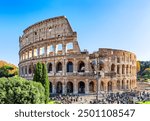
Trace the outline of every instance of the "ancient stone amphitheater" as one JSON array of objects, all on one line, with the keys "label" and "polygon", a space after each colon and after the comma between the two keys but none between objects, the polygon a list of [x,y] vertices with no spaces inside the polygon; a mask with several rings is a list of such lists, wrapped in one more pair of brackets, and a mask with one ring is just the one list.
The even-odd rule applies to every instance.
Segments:
[{"label": "ancient stone amphitheater", "polygon": [[[20,48],[19,55],[20,59],[19,64],[19,75],[29,80],[33,79],[34,72],[36,63],[40,61],[47,65],[48,73],[50,84],[50,93],[54,94],[59,93],[64,94],[69,93],[78,94],[83,93],[87,94],[96,93],[97,89],[100,91],[119,91],[130,90],[136,88],[136,55],[130,52],[122,50],[101,48],[96,52],[90,54],[87,50],[82,52],[80,49],[77,39],[77,33],[73,31],[66,17],[63,16],[52,18],[33,24],[23,31],[23,35],[19,39],[19,44]],[[100,73],[100,78],[95,78],[91,64],[95,63],[96,71]]]}]

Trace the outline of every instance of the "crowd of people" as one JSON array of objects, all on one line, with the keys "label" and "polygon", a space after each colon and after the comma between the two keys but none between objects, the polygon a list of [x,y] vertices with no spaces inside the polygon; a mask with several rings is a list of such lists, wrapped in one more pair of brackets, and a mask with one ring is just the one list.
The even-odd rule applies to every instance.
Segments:
[{"label": "crowd of people", "polygon": [[107,93],[101,93],[96,99],[96,95],[74,95],[70,94],[66,95],[59,95],[52,97],[51,96],[51,100],[54,100],[61,103],[62,104],[134,104],[140,101],[150,101],[150,92],[141,91],[143,92],[137,91],[132,91],[128,92],[123,92],[111,93],[113,92]]}]

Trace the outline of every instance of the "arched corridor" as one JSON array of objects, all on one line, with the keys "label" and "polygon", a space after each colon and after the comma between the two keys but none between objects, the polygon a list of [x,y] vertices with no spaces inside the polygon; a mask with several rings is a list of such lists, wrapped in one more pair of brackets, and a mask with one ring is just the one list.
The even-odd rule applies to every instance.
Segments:
[{"label": "arched corridor", "polygon": [[62,93],[62,84],[63,83],[59,82],[58,81],[56,89],[56,93]]},{"label": "arched corridor", "polygon": [[85,83],[81,81],[78,83],[78,93],[85,93]]},{"label": "arched corridor", "polygon": [[72,62],[68,62],[67,65],[67,72],[73,72],[73,63]]},{"label": "arched corridor", "polygon": [[73,93],[73,83],[71,82],[67,82],[67,93]]},{"label": "arched corridor", "polygon": [[80,61],[78,64],[78,72],[85,72],[85,65],[83,61]]},{"label": "arched corridor", "polygon": [[94,92],[94,82],[92,80],[89,84],[89,92]]}]

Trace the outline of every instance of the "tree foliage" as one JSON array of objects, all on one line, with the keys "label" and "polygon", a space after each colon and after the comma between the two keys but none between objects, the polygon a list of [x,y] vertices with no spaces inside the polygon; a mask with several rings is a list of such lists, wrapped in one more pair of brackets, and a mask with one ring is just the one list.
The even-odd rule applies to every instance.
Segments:
[{"label": "tree foliage", "polygon": [[36,68],[33,80],[37,82],[40,82],[43,86],[45,89],[45,103],[48,103],[49,99],[49,94],[50,96],[49,91],[49,83],[47,71],[46,65],[39,62],[38,62],[36,66]]},{"label": "tree foliage", "polygon": [[[5,61],[0,60],[0,68],[4,69],[3,68],[7,67],[8,75],[12,76],[13,75],[18,75],[18,69],[15,65],[8,63]],[[0,70],[1,70],[2,69],[0,69]]]},{"label": "tree foliage", "polygon": [[45,90],[43,86],[39,83],[33,81],[29,81],[20,77],[16,76],[9,78],[0,78],[0,103],[3,104],[36,104],[45,103]]},{"label": "tree foliage", "polygon": [[137,68],[136,69],[138,73],[140,70],[140,61],[138,61],[136,62],[136,66]]}]

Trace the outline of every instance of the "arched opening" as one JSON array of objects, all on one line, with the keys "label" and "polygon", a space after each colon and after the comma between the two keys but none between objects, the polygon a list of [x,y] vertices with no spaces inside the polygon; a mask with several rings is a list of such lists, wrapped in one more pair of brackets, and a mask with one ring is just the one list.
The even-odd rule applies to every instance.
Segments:
[{"label": "arched opening", "polygon": [[92,80],[89,84],[89,92],[94,92],[94,82]]},{"label": "arched opening", "polygon": [[127,79],[126,85],[127,83],[126,88],[127,89],[129,89],[129,81]]},{"label": "arched opening", "polygon": [[73,72],[73,63],[72,62],[68,62],[67,65],[67,72]]},{"label": "arched opening", "polygon": [[56,68],[56,72],[62,72],[62,63],[60,62],[58,62]]},{"label": "arched opening", "polygon": [[73,83],[71,82],[67,82],[67,93],[73,93]]},{"label": "arched opening", "polygon": [[48,72],[49,74],[52,70],[52,63],[49,63],[48,66]]},{"label": "arched opening", "polygon": [[104,64],[101,60],[99,63],[99,70],[103,70],[104,68]]},{"label": "arched opening", "polygon": [[120,81],[118,79],[117,84],[117,89],[120,90]]},{"label": "arched opening", "polygon": [[111,92],[112,90],[112,82],[110,80],[108,83],[108,92]]},{"label": "arched opening", "polygon": [[120,67],[121,66],[117,65],[117,74],[121,73],[120,72]]},{"label": "arched opening", "polygon": [[78,83],[78,93],[85,93],[85,83],[81,81]]},{"label": "arched opening", "polygon": [[27,74],[27,66],[25,66],[25,74]]},{"label": "arched opening", "polygon": [[59,82],[57,83],[56,92],[61,94],[62,92],[62,84],[63,83]]},{"label": "arched opening", "polygon": [[29,71],[28,69],[29,74],[32,74],[32,67],[33,66],[29,65]]},{"label": "arched opening", "polygon": [[67,43],[66,48],[67,51],[73,49],[73,43]]},{"label": "arched opening", "polygon": [[53,94],[52,90],[52,83],[50,82],[49,86],[50,90],[49,88],[51,94],[52,92]]},{"label": "arched opening", "polygon": [[123,79],[122,82],[122,89],[125,89],[125,83]]},{"label": "arched opening", "polygon": [[113,63],[111,66],[111,71],[113,71],[114,73],[115,69],[115,65]]},{"label": "arched opening", "polygon": [[127,64],[126,70],[126,74],[128,74],[129,70],[129,68]]},{"label": "arched opening", "polygon": [[85,72],[85,65],[83,61],[80,61],[78,65],[78,72]]},{"label": "arched opening", "polygon": [[104,82],[102,81],[100,85],[101,92],[102,91],[104,91]]}]

